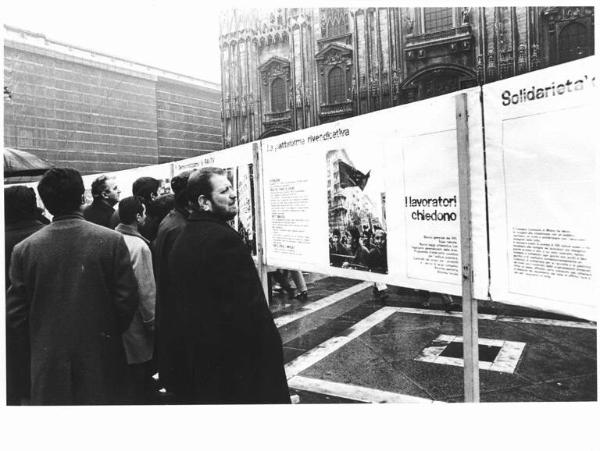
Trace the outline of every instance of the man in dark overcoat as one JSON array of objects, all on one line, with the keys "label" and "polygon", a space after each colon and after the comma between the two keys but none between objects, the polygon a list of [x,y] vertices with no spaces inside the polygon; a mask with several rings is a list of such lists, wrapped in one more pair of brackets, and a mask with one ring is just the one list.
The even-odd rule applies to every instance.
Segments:
[{"label": "man in dark overcoat", "polygon": [[269,310],[253,260],[241,237],[225,222],[234,218],[237,213],[236,196],[224,171],[216,168],[204,168],[190,175],[187,187],[192,212],[187,225],[177,239],[169,256],[169,268],[176,301],[176,314],[184,342],[183,354],[176,363],[178,378],[176,394],[183,402],[204,404],[289,403],[290,399],[283,363],[282,342]]},{"label": "man in dark overcoat", "polygon": [[129,325],[138,304],[137,288],[128,251],[122,236],[116,232],[84,220],[81,213],[84,189],[81,175],[74,169],[53,168],[46,173],[38,185],[38,192],[47,209],[54,217],[52,223],[15,246],[10,267],[10,285],[7,295],[7,327],[29,327],[31,354],[31,403],[37,405],[111,404],[127,402],[125,395],[127,388],[127,367],[121,334]]},{"label": "man in dark overcoat", "polygon": [[185,226],[188,218],[186,188],[191,171],[184,171],[171,178],[171,188],[175,196],[175,206],[160,223],[156,237],[152,244],[153,262],[157,288],[156,317],[156,340],[157,356],[160,384],[170,392],[172,391],[173,369],[173,360],[181,348],[180,344],[175,340],[179,326],[175,320],[174,313],[174,301],[169,298],[169,288],[171,284],[168,268],[168,256],[176,239]]},{"label": "man in dark overcoat", "polygon": [[91,189],[91,193],[94,201],[83,209],[83,217],[90,222],[109,228],[114,229],[116,225],[111,223],[111,219],[115,212],[114,206],[119,202],[120,191],[115,179],[106,175],[101,175],[92,182]]},{"label": "man in dark overcoat", "polygon": [[[45,226],[37,219],[38,213],[35,191],[31,187],[21,186],[11,186],[4,189],[5,231],[5,288],[9,287],[9,270],[11,257],[14,246]],[[24,328],[17,329],[6,328],[6,373],[7,405],[18,405],[29,398],[29,350],[28,331]]]}]

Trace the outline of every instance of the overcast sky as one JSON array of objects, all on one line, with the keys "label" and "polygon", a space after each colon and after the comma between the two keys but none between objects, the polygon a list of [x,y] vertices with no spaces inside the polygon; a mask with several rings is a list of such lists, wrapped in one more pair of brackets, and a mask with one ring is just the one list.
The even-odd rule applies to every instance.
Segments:
[{"label": "overcast sky", "polygon": [[224,2],[196,1],[170,0],[104,0],[100,1],[48,0],[10,0],[2,5],[2,19],[5,24],[44,34],[50,39],[121,57],[209,81],[220,83],[220,69],[218,43],[219,26],[218,21],[219,8]]}]

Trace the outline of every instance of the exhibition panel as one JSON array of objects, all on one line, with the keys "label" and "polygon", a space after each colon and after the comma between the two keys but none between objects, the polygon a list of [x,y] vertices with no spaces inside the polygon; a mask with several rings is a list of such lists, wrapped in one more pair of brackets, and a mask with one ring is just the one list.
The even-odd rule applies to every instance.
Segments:
[{"label": "exhibition panel", "polygon": [[485,133],[487,154],[491,280],[491,299],[595,320],[596,314],[598,276],[593,257],[594,230],[597,213],[597,165],[598,137],[596,121],[598,100],[597,75],[597,58],[590,57],[484,86]]}]

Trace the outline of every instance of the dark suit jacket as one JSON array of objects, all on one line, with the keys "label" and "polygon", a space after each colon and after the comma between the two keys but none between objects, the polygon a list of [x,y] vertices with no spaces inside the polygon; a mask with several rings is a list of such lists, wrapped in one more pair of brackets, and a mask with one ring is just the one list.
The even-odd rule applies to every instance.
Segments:
[{"label": "dark suit jacket", "polygon": [[176,364],[179,380],[179,394],[190,403],[289,403],[289,393],[283,365],[282,343],[268,307],[254,263],[240,236],[224,222],[209,212],[195,212],[177,239],[169,256],[171,286],[175,291],[177,321],[184,341],[184,355]]},{"label": "dark suit jacket", "polygon": [[114,229],[115,225],[111,225],[111,219],[115,211],[115,209],[99,198],[94,198],[93,203],[84,208],[83,216],[86,220],[91,222],[105,227]]},{"label": "dark suit jacket", "polygon": [[128,251],[122,236],[118,233],[83,220],[82,215],[55,217],[52,223],[15,246],[12,257],[10,272],[11,285],[7,295],[7,327],[22,327],[28,325],[31,345],[31,404],[108,404],[125,402],[124,391],[127,387],[127,368],[121,334],[129,325],[138,304],[137,286]]}]

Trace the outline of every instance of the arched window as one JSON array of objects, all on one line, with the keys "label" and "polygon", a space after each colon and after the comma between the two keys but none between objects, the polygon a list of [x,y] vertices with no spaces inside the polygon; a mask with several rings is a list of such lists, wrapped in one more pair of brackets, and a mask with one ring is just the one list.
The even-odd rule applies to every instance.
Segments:
[{"label": "arched window", "polygon": [[346,100],[346,91],[345,87],[343,70],[339,67],[335,67],[331,69],[328,75],[328,83],[329,103],[337,103],[342,102]]},{"label": "arched window", "polygon": [[578,23],[571,23],[563,28],[559,36],[559,62],[565,62],[584,57],[590,53],[587,45],[587,31],[585,25]]},{"label": "arched window", "polygon": [[453,12],[453,8],[423,8],[424,26],[424,33],[430,33],[445,30],[452,28],[453,24],[452,16]]},{"label": "arched window", "polygon": [[286,110],[286,102],[285,87],[285,83],[283,79],[278,77],[274,79],[271,85],[271,112],[282,112]]}]

